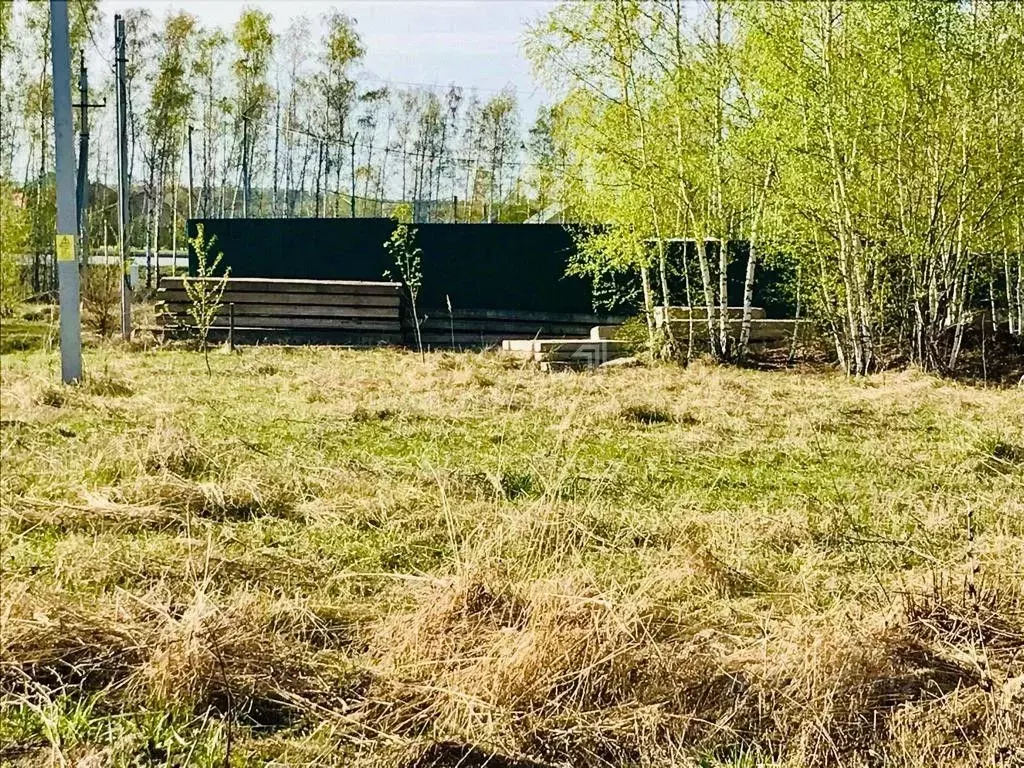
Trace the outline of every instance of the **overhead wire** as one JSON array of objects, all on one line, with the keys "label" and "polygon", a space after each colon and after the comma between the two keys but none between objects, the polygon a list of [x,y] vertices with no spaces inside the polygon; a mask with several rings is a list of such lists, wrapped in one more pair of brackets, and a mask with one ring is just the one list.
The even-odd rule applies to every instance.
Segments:
[{"label": "overhead wire", "polygon": [[[102,59],[106,55],[97,42],[93,32],[92,25],[89,21],[87,10],[84,3],[84,0],[78,0],[78,4],[83,17],[86,21],[86,29],[94,50]],[[111,62],[111,68],[112,70],[114,65]]]}]

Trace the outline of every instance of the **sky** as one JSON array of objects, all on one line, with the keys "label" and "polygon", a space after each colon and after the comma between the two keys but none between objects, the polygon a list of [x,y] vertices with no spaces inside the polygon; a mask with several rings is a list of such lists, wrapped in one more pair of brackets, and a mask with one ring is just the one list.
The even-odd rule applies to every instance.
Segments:
[{"label": "sky", "polygon": [[160,19],[171,9],[185,10],[201,19],[204,24],[230,28],[244,6],[257,7],[272,14],[275,32],[283,32],[290,20],[301,13],[318,20],[325,11],[337,9],[357,19],[357,28],[367,51],[360,80],[370,87],[377,79],[400,84],[423,84],[443,89],[450,83],[479,90],[481,98],[512,83],[520,99],[523,122],[530,124],[538,106],[546,101],[546,94],[533,80],[530,64],[523,55],[521,44],[526,25],[557,4],[552,0],[346,0],[330,2],[323,0],[250,0],[246,3],[229,0],[101,0],[106,23],[112,26],[113,15],[132,7],[147,6]]}]

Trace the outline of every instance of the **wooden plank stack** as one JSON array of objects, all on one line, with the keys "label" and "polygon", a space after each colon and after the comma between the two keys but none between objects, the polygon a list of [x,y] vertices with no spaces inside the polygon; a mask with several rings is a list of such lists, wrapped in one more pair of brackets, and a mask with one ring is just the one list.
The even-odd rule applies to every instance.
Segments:
[{"label": "wooden plank stack", "polygon": [[[211,334],[213,340],[225,339],[233,319],[233,338],[236,343],[314,343],[356,345],[402,344],[403,336],[400,283],[390,282],[330,281],[322,280],[287,280],[229,277]],[[164,277],[158,289],[157,321],[169,335],[186,335],[191,332],[190,301],[185,291],[184,281],[198,278]]]},{"label": "wooden plank stack", "polygon": [[[420,310],[422,340],[425,346],[436,347],[469,347],[481,347],[501,344],[504,340],[544,338],[551,339],[588,338],[591,327],[599,323],[620,323],[626,321],[624,317],[607,317],[586,313],[556,313],[512,310],[454,309],[450,314],[447,308],[428,308]],[[406,310],[407,343],[414,343],[414,327],[411,314]]]}]

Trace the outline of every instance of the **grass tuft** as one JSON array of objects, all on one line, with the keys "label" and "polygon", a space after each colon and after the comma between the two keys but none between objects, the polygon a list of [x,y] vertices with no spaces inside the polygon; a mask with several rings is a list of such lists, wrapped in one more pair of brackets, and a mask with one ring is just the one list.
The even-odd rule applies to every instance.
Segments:
[{"label": "grass tuft", "polygon": [[68,399],[67,388],[55,385],[46,385],[39,390],[34,399],[37,404],[53,408],[60,408],[64,406]]},{"label": "grass tuft", "polygon": [[87,377],[81,389],[88,394],[100,397],[128,397],[133,395],[134,391],[127,383],[120,379],[107,375]]},{"label": "grass tuft", "polygon": [[200,478],[213,467],[213,462],[207,451],[198,439],[187,431],[161,423],[150,435],[144,452],[143,465],[145,472],[151,475],[167,473],[185,478]]},{"label": "grass tuft", "polygon": [[624,407],[620,413],[620,417],[625,421],[637,423],[645,425],[668,424],[673,423],[675,419],[672,413],[666,409],[657,406],[642,404],[637,404]]}]

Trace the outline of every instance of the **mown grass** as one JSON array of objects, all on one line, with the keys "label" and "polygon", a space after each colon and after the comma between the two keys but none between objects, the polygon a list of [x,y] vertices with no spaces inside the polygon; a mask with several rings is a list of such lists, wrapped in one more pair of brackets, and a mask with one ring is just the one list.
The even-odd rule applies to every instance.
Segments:
[{"label": "mown grass", "polygon": [[905,766],[1006,764],[1024,759],[1024,390],[967,388],[909,371],[854,381],[829,373],[758,372],[694,365],[544,375],[496,354],[411,354],[388,350],[254,348],[214,357],[213,377],[195,352],[101,346],[86,350],[87,379],[79,388],[60,388],[54,352],[14,351],[2,356],[0,762],[13,765],[384,765]]}]

